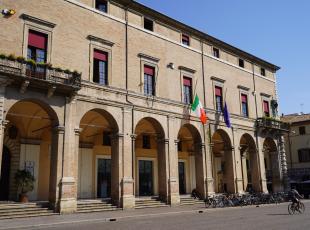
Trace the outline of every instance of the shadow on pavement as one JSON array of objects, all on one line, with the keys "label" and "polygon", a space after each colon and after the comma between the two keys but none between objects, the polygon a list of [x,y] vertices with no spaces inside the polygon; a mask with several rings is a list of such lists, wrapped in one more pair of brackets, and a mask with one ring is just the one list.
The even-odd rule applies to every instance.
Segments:
[{"label": "shadow on pavement", "polygon": [[282,213],[283,214],[267,214],[265,215],[274,216],[286,216],[290,214],[286,214]]}]

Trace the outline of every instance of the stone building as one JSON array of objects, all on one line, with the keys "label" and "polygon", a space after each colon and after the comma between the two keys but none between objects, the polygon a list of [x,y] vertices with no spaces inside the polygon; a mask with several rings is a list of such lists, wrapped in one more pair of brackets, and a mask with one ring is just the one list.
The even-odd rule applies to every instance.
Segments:
[{"label": "stone building", "polygon": [[[282,135],[287,129],[285,124],[265,117],[277,117],[277,105],[276,72],[279,67],[131,0],[57,0],[51,1],[43,0],[16,1],[2,0],[1,9],[14,9],[14,15],[1,15],[0,46],[1,112],[0,143],[1,149],[1,200],[16,200],[19,193],[14,183],[14,175],[18,169],[30,170],[36,179],[34,189],[29,195],[30,200],[48,201],[51,206],[62,213],[77,211],[77,201],[84,199],[110,198],[114,204],[125,209],[134,207],[137,197],[154,196],[171,205],[178,205],[183,194],[189,194],[195,188],[202,198],[215,193],[242,193],[248,190],[260,192],[282,191],[286,176],[286,162]],[[190,106],[195,95],[199,97],[208,117],[206,126],[191,111]],[[224,101],[228,107],[232,128],[227,128],[224,122],[222,112]]]},{"label": "stone building", "polygon": [[310,119],[310,114],[291,114],[280,117],[282,121],[290,124],[290,131],[285,136],[285,142],[287,163],[288,173],[291,183],[299,183],[310,180]]}]

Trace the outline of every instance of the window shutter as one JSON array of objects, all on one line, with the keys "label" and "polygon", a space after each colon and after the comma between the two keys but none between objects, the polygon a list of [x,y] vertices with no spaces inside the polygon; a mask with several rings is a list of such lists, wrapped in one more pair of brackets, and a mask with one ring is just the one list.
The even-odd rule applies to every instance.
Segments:
[{"label": "window shutter", "polygon": [[144,68],[144,73],[148,75],[154,76],[155,74],[155,68],[150,66],[145,65]]},{"label": "window shutter", "polygon": [[183,34],[182,36],[182,40],[185,42],[189,42],[189,36]]},{"label": "window shutter", "polygon": [[215,87],[215,95],[218,96],[222,96],[222,88],[220,87]]},{"label": "window shutter", "polygon": [[107,53],[103,52],[104,51],[94,50],[94,57],[95,59],[103,61],[107,61],[108,58],[107,55],[108,57]]},{"label": "window shutter", "polygon": [[28,40],[28,45],[31,46],[41,49],[46,49],[47,45],[47,35],[45,35],[45,34],[33,31],[29,31]]},{"label": "window shutter", "polygon": [[264,103],[264,112],[269,113],[269,102],[267,101],[262,102]]},{"label": "window shutter", "polygon": [[192,81],[191,78],[185,77],[183,79],[183,85],[186,86],[191,86],[192,85]]},{"label": "window shutter", "polygon": [[247,103],[247,95],[243,94],[241,94],[241,99],[243,103]]}]

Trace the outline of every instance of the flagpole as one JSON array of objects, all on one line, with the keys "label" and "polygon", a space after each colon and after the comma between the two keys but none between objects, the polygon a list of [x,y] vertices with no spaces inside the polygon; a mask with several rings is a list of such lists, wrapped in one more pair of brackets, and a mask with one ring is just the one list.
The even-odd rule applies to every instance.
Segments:
[{"label": "flagpole", "polygon": [[193,89],[193,93],[194,99],[196,94],[196,89],[198,81],[198,79],[197,77],[195,84],[194,91]]}]

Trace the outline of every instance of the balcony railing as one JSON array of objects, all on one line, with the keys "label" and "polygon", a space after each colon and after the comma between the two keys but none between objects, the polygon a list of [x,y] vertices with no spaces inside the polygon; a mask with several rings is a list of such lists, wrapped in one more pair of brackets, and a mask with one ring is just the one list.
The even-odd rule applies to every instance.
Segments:
[{"label": "balcony railing", "polygon": [[278,120],[276,120],[269,118],[259,118],[256,120],[256,124],[257,128],[260,128],[264,130],[275,130],[288,132],[290,127],[289,128],[289,124]]},{"label": "balcony railing", "polygon": [[76,72],[65,72],[55,68],[51,68],[47,66],[43,65],[32,65],[28,63],[24,62],[19,62],[14,60],[4,59],[0,59],[0,75],[10,76],[15,82],[25,81],[23,80],[28,80],[36,86],[46,87],[46,85],[54,85],[58,88],[68,91],[78,91],[81,87],[81,74]]}]

